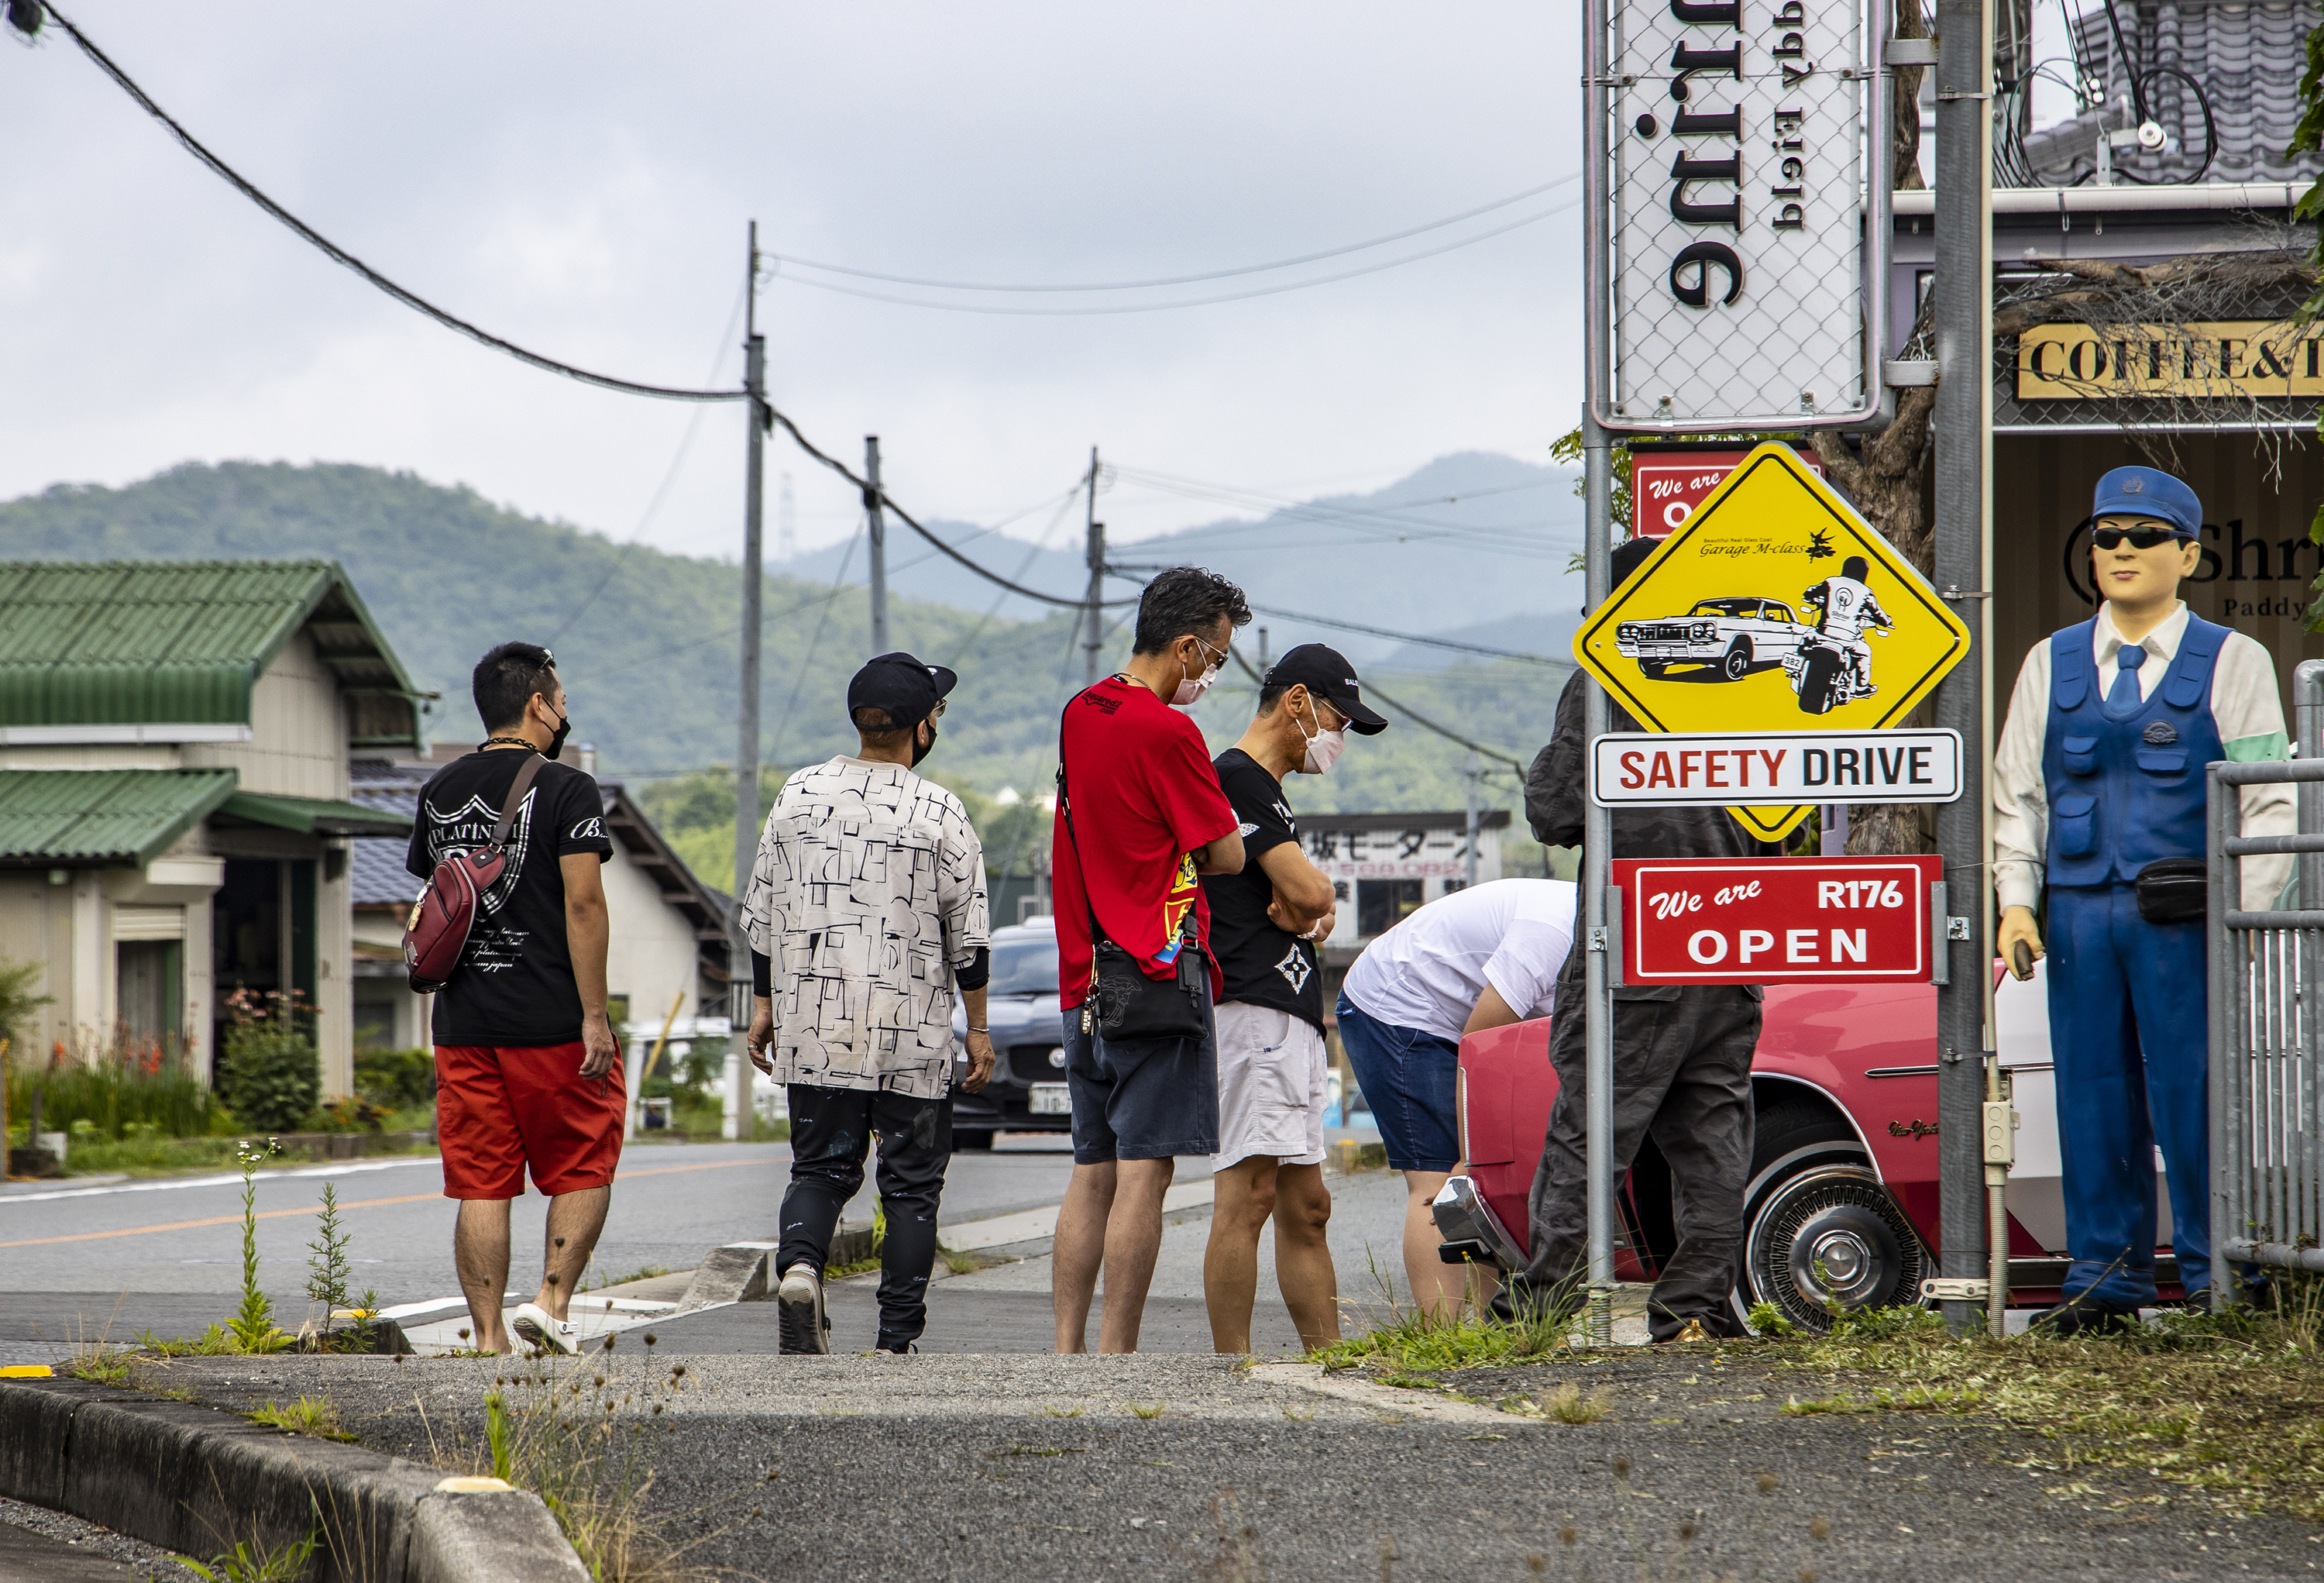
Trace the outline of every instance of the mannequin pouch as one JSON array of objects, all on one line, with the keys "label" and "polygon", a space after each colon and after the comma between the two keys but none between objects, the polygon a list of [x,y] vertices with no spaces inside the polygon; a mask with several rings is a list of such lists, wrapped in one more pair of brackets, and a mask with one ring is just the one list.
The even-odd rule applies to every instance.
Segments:
[{"label": "mannequin pouch", "polygon": [[2147,922],[2162,924],[2200,921],[2206,917],[2209,904],[2209,879],[2206,861],[2199,858],[2172,858],[2154,861],[2143,867],[2134,878],[2135,895],[2141,917]]}]

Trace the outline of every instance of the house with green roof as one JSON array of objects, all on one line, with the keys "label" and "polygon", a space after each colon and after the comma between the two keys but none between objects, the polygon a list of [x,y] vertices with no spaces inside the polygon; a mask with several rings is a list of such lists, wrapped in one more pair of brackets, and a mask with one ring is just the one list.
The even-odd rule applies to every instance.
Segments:
[{"label": "house with green roof", "polygon": [[37,1050],[90,1057],[121,1046],[182,1049],[198,1072],[210,1071],[225,997],[236,989],[297,992],[312,1008],[327,1096],[352,1091],[350,847],[355,838],[408,835],[408,817],[350,801],[350,757],[421,752],[421,699],[342,569],[332,560],[183,562],[0,562],[0,959],[43,964]]}]

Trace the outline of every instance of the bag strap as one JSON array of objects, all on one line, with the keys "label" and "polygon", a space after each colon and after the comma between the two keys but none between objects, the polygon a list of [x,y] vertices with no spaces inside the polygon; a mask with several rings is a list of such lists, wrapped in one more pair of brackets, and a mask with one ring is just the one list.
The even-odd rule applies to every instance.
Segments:
[{"label": "bag strap", "polygon": [[541,768],[548,761],[536,751],[530,754],[517,773],[494,826],[490,844],[496,848],[503,847],[521,804]]}]

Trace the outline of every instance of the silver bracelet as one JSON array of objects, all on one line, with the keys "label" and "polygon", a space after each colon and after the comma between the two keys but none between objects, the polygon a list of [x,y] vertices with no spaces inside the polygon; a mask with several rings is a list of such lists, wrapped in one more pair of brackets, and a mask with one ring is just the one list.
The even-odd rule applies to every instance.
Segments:
[{"label": "silver bracelet", "polygon": [[966,1031],[973,1033],[989,1033],[989,1026],[969,1025]]}]

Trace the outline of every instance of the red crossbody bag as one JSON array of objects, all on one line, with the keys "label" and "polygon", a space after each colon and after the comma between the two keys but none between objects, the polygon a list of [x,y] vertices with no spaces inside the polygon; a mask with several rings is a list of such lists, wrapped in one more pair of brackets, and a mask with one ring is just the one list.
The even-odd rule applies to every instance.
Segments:
[{"label": "red crossbody bag", "polygon": [[450,855],[438,864],[410,913],[402,941],[410,989],[427,995],[441,989],[449,980],[466,951],[483,893],[501,877],[506,864],[506,842],[514,819],[545,758],[533,752],[518,771],[487,844],[476,848]]}]

